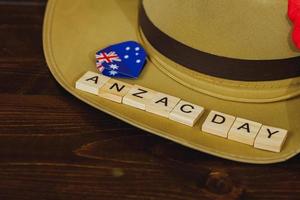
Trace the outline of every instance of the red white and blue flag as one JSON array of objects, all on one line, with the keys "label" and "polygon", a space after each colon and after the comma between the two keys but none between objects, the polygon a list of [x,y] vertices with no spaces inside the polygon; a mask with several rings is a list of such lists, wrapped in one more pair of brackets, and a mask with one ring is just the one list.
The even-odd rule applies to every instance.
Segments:
[{"label": "red white and blue flag", "polygon": [[121,78],[137,78],[141,72],[145,64],[146,60],[146,53],[142,46],[138,43],[134,41],[127,41],[104,48],[106,49],[99,50],[96,54],[96,65],[98,70],[103,74],[107,76]]}]

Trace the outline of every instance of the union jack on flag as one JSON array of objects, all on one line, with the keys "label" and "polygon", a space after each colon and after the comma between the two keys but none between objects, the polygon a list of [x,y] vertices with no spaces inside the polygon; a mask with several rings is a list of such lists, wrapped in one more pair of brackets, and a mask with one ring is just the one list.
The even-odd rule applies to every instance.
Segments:
[{"label": "union jack on flag", "polygon": [[108,53],[104,52],[98,52],[96,53],[96,57],[97,67],[101,66],[103,62],[110,63],[114,61],[120,62],[122,61],[114,51],[112,51]]}]

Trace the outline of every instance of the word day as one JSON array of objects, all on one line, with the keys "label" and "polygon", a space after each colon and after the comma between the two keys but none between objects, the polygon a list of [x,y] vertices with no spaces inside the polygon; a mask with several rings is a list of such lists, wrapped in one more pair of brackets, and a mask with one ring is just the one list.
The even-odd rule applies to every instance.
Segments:
[{"label": "word day", "polygon": [[[81,78],[77,80],[75,87],[80,90],[97,95],[103,98],[130,106],[156,114],[185,125],[193,127],[204,112],[204,108],[200,106],[183,100],[177,97],[156,91],[137,85],[132,85],[94,72],[88,71]],[[210,112],[202,125],[201,130],[204,132],[253,146],[255,148],[276,152],[280,152],[287,136],[287,130],[265,125],[260,123],[237,117],[216,111],[212,110]]]}]

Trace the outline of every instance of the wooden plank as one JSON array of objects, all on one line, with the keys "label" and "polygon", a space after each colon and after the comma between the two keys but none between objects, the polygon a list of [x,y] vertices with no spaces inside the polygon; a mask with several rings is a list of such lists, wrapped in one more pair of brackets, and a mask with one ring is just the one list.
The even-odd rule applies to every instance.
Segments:
[{"label": "wooden plank", "polygon": [[[59,86],[52,76],[43,57],[42,42],[42,24],[44,12],[44,6],[23,6],[13,5],[5,6],[10,0],[0,2],[0,36],[5,39],[0,44],[0,155],[1,159],[0,168],[0,200],[60,199],[105,199],[109,200],[116,199],[130,200],[137,199],[153,200],[160,199],[171,200],[201,199],[288,200],[298,200],[300,195],[300,168],[299,155],[285,162],[272,165],[257,165],[234,162],[208,155],[182,146],[140,130],[89,106],[75,98]],[[36,0],[22,0],[22,2],[41,2]],[[122,0],[118,3],[124,4]]]}]

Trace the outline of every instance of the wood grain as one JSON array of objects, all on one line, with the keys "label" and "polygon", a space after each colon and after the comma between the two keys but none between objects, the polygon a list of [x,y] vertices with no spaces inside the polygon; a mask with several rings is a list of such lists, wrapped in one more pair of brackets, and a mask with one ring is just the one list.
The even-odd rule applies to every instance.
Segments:
[{"label": "wood grain", "polygon": [[94,109],[81,102],[69,94],[56,83],[45,62],[42,47],[42,28],[43,16],[46,2],[41,0],[5,1],[0,1],[0,121],[0,200],[65,199],[129,199],[173,199],[217,199],[221,200],[240,199],[285,200],[300,199],[300,159],[299,155],[284,163],[268,165],[254,165],[239,163],[218,158],[186,148],[133,127],[100,111]]}]

